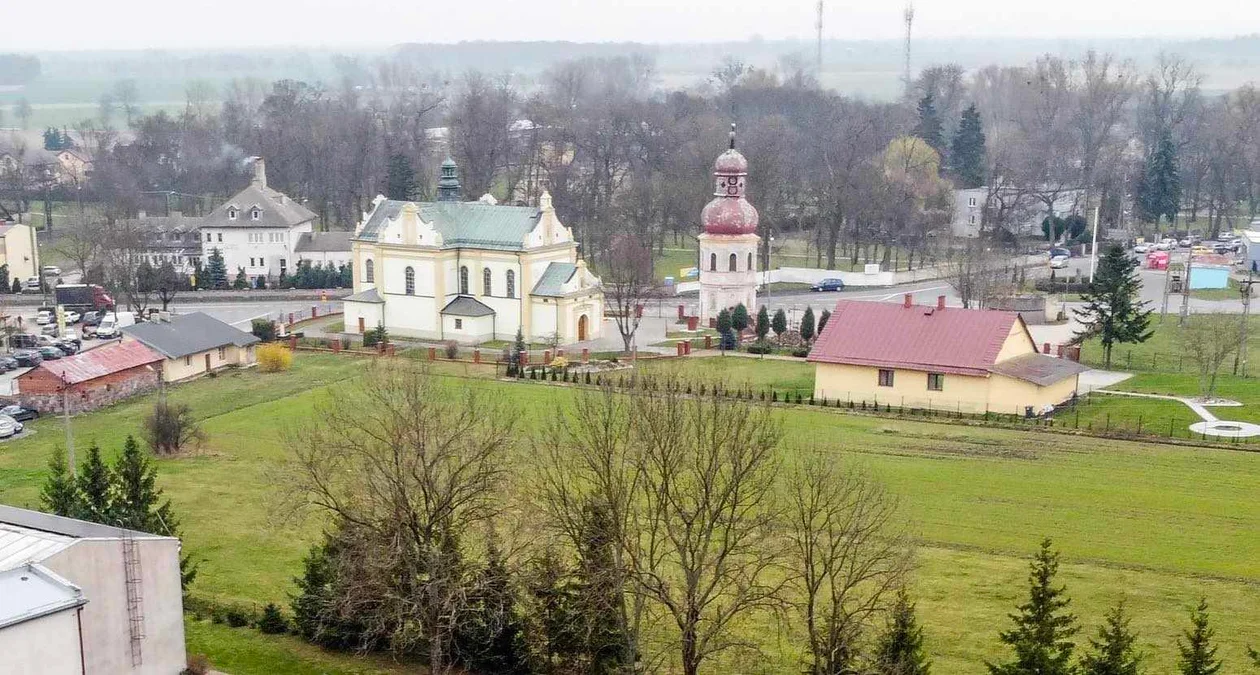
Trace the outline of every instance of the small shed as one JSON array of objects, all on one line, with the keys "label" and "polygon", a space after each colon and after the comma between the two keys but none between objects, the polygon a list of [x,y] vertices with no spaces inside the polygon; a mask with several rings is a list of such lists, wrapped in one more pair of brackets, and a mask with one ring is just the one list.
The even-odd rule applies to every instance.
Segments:
[{"label": "small shed", "polygon": [[45,412],[61,412],[64,391],[67,387],[72,411],[85,411],[112,404],[136,394],[149,391],[157,387],[162,356],[138,341],[125,339],[119,342],[104,345],[53,361],[46,361],[17,377],[18,392],[17,397],[21,404]]}]

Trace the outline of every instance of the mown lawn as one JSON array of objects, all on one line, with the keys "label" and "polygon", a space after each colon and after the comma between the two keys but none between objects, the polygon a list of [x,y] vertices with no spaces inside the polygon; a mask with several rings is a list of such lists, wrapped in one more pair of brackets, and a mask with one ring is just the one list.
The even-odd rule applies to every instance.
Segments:
[{"label": "mown lawn", "polygon": [[[1151,328],[1154,334],[1145,343],[1117,345],[1113,347],[1111,369],[1125,371],[1144,371],[1192,374],[1197,373],[1195,363],[1187,356],[1183,355],[1183,350],[1178,343],[1178,329],[1176,309],[1171,307],[1169,315],[1161,322],[1157,313],[1152,316]],[[1248,361],[1254,374],[1260,374],[1260,316],[1253,314],[1249,319]],[[1082,344],[1082,362],[1097,367],[1104,367],[1104,356],[1101,344],[1094,338]],[[1222,372],[1230,372],[1234,359],[1228,358]],[[1241,321],[1241,315],[1234,317]]]},{"label": "mown lawn", "polygon": [[[1003,655],[996,638],[1024,590],[1027,557],[1043,536],[1053,536],[1065,559],[1064,576],[1078,613],[1091,634],[1106,607],[1124,596],[1134,614],[1152,672],[1171,672],[1177,634],[1185,622],[1186,608],[1201,595],[1208,596],[1225,659],[1241,670],[1245,643],[1260,643],[1260,536],[1260,454],[1108,441],[1085,437],[880,419],[801,407],[780,409],[786,432],[784,453],[821,452],[871,471],[896,494],[921,543],[914,588],[938,674],[978,673],[982,659]],[[302,555],[319,534],[319,521],[285,519],[276,470],[285,461],[284,432],[310,421],[313,408],[364,369],[367,360],[301,353],[291,373],[272,375],[244,371],[172,388],[170,398],[191,404],[209,436],[201,454],[160,461],[161,482],[182,518],[188,549],[204,561],[194,592],[222,600],[287,603]],[[332,655],[287,638],[189,620],[189,652],[203,652],[233,675],[257,673],[393,673],[390,663]],[[62,438],[57,420],[40,420],[32,437],[0,445],[0,503],[35,504],[48,457]],[[689,376],[779,387],[809,387],[813,368],[803,363],[715,357],[640,364]],[[481,388],[519,404],[524,416],[515,475],[527,475],[533,460],[527,442],[575,392],[574,388],[536,383],[451,378],[448,386]],[[75,420],[79,448],[96,439],[113,456],[126,434],[135,432],[152,399],[142,399]],[[763,672],[796,670],[797,627],[776,627],[749,633],[763,644],[770,660]]]},{"label": "mown lawn", "polygon": [[720,383],[731,388],[750,387],[755,390],[777,390],[781,395],[786,392],[808,395],[813,389],[815,367],[802,359],[793,361],[774,359],[760,359],[743,356],[725,355],[641,362],[639,367],[643,372],[655,375],[678,377],[698,383],[706,383],[708,387]]}]

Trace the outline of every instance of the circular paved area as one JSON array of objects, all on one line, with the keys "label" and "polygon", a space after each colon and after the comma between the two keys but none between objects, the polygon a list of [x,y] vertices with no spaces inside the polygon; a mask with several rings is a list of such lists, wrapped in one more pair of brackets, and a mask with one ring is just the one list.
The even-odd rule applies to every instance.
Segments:
[{"label": "circular paved area", "polygon": [[1188,428],[1194,433],[1211,437],[1234,438],[1244,438],[1260,436],[1260,425],[1244,422],[1218,420],[1216,421],[1206,421],[1193,424]]}]

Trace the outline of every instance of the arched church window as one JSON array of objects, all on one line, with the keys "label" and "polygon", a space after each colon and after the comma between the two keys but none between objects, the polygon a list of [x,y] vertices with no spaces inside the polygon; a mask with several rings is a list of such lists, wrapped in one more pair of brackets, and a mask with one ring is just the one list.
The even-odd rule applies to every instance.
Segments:
[{"label": "arched church window", "polygon": [[459,294],[466,295],[469,293],[469,272],[467,266],[461,266],[459,272]]},{"label": "arched church window", "polygon": [[515,297],[515,275],[514,270],[508,270],[506,273],[506,297],[513,298]]},{"label": "arched church window", "polygon": [[405,295],[415,295],[415,273],[412,267],[409,266],[405,268]]},{"label": "arched church window", "polygon": [[492,273],[489,267],[483,269],[483,295],[489,296],[492,295]]},{"label": "arched church window", "polygon": [[369,259],[365,261],[364,268],[364,282],[369,283],[374,283],[374,264],[373,260]]},{"label": "arched church window", "polygon": [[753,253],[749,252],[747,256],[747,271],[754,271],[754,266]]},{"label": "arched church window", "polygon": [[737,254],[733,253],[729,255],[728,271],[732,272],[737,271]]},{"label": "arched church window", "polygon": [[711,253],[710,260],[710,271],[716,271],[716,263],[717,259],[716,257],[716,253]]}]

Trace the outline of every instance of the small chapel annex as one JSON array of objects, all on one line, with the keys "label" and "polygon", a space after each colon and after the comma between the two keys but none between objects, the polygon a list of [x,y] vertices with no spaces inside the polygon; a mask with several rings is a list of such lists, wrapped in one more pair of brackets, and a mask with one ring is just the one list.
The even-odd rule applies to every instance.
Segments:
[{"label": "small chapel annex", "polygon": [[556,340],[563,345],[597,339],[601,335],[604,300],[599,280],[579,257],[572,231],[559,221],[548,192],[541,194],[538,206],[499,206],[489,194],[476,201],[462,201],[456,163],[449,159],[442,163],[437,202],[394,201],[378,195],[357,226],[352,242],[354,294],[344,299],[345,331],[361,333],[382,324],[390,335],[472,344],[514,338],[519,328],[528,341]]}]

